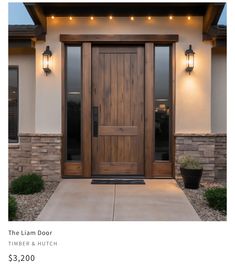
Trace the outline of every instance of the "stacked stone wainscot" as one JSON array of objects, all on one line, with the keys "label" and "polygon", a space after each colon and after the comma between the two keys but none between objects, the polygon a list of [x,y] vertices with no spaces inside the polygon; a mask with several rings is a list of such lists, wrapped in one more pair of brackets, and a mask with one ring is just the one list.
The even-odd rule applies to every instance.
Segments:
[{"label": "stacked stone wainscot", "polygon": [[182,178],[180,174],[180,168],[179,159],[184,155],[189,155],[198,159],[203,167],[203,173],[202,180],[204,181],[215,182],[226,183],[226,134],[175,134],[175,176],[178,180]]},{"label": "stacked stone wainscot", "polygon": [[[25,173],[34,172],[42,175],[45,181],[57,181],[61,179],[61,160],[62,140],[62,136],[57,134],[19,134],[19,144],[9,144],[9,181]],[[199,159],[204,169],[202,179],[206,181],[226,183],[226,134],[175,134],[175,175],[176,179],[181,179],[180,171],[179,158],[184,155],[189,155]]]},{"label": "stacked stone wainscot", "polygon": [[227,148],[227,141],[226,136],[219,136],[215,137],[215,181],[222,183],[225,183],[226,181],[227,165],[226,167]]},{"label": "stacked stone wainscot", "polygon": [[19,135],[19,144],[9,144],[9,179],[10,181],[16,177],[26,173],[32,172],[37,173],[41,175],[45,181],[59,181],[61,178],[61,153],[62,139],[61,135],[55,134],[28,134],[24,133]]}]

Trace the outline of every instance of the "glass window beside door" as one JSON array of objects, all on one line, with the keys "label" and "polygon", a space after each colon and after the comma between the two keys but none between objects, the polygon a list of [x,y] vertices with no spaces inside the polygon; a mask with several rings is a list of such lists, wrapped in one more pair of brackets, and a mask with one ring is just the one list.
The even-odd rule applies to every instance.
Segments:
[{"label": "glass window beside door", "polygon": [[66,137],[67,141],[66,146],[66,161],[81,161],[81,46],[67,46],[66,49],[65,79],[66,104],[66,130],[67,134]]},{"label": "glass window beside door", "polygon": [[9,74],[8,79],[8,129],[8,139],[9,143],[17,143],[18,141],[18,67],[9,66],[8,73]]},{"label": "glass window beside door", "polygon": [[155,123],[155,142],[154,159],[157,160],[167,161],[170,160],[170,137],[171,115],[171,83],[170,76],[171,78],[170,67],[170,46],[155,46],[155,94],[154,101]]}]

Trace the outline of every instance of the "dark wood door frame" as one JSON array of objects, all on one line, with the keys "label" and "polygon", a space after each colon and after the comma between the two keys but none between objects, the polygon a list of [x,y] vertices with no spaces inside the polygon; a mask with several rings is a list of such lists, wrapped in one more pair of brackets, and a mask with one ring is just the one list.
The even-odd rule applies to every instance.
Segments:
[{"label": "dark wood door frame", "polygon": [[[72,176],[91,177],[91,162],[92,164],[91,155],[91,126],[92,128],[91,119],[91,85],[92,45],[99,44],[113,44],[118,45],[123,44],[127,45],[134,44],[143,44],[145,49],[145,62],[144,66],[145,76],[145,88],[144,92],[145,98],[145,126],[144,130],[145,140],[145,177],[150,178],[154,177],[156,172],[154,158],[154,92],[154,44],[161,44],[172,45],[173,50],[172,51],[172,102],[172,138],[174,133],[174,120],[175,112],[174,103],[175,91],[174,87],[175,51],[174,43],[178,41],[178,35],[66,35],[60,34],[60,40],[63,44],[62,49],[62,64],[63,66],[64,50],[64,45],[69,44],[80,44],[82,47],[82,104],[81,112],[82,120],[82,138],[81,142],[82,146],[82,159],[80,163],[72,163],[64,162],[64,153],[62,156],[62,173],[63,177]],[[64,92],[64,69],[62,69],[62,128],[64,133],[65,122],[64,113],[65,105]],[[174,175],[173,164],[174,166],[174,154],[172,154],[172,174]],[[173,137],[172,139],[172,147],[174,144]],[[64,140],[67,135],[63,135]],[[172,149],[174,153],[174,146]]]},{"label": "dark wood door frame", "polygon": [[151,43],[145,43],[145,98],[145,177],[149,178],[152,177],[152,165],[154,158],[154,127],[153,129],[154,123],[154,43],[150,42]]},{"label": "dark wood door frame", "polygon": [[133,44],[144,44],[148,42],[162,44],[171,44],[178,41],[179,38],[177,34],[168,34],[164,35],[160,34],[132,35],[98,35],[90,34],[86,35],[82,34],[81,35],[71,34],[61,34],[60,37],[60,41],[64,43],[73,44],[77,44],[87,42],[85,43],[100,44],[128,44],[126,45]]}]

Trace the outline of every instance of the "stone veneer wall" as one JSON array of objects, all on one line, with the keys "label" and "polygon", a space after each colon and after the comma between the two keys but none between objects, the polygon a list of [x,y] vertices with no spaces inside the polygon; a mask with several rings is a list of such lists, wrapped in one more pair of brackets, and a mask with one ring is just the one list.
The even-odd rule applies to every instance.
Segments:
[{"label": "stone veneer wall", "polygon": [[219,136],[215,137],[215,181],[218,182],[222,183],[226,183],[227,173],[227,165],[226,161],[227,155],[227,141],[226,136]]},{"label": "stone veneer wall", "polygon": [[181,179],[180,171],[179,158],[185,155],[189,155],[193,157],[198,158],[203,167],[203,173],[202,180],[204,181],[215,182],[226,183],[226,134],[176,134],[175,139],[175,179]]},{"label": "stone veneer wall", "polygon": [[20,134],[19,137],[19,144],[9,144],[9,181],[21,175],[26,173],[33,172],[37,173],[41,175],[45,181],[55,181],[61,179],[61,155],[62,139],[61,135],[55,134]]}]

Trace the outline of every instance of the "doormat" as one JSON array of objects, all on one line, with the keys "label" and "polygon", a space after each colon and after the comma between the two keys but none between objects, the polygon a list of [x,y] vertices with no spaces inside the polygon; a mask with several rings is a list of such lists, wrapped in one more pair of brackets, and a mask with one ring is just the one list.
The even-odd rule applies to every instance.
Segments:
[{"label": "doormat", "polygon": [[114,185],[112,184],[128,185],[145,184],[144,180],[133,180],[117,179],[93,179],[91,182],[91,184],[110,184]]}]

